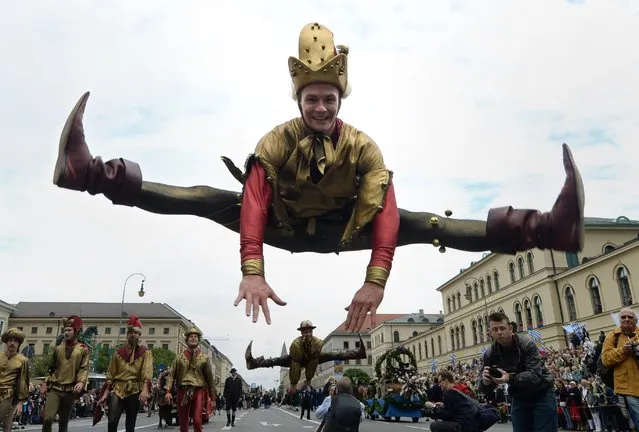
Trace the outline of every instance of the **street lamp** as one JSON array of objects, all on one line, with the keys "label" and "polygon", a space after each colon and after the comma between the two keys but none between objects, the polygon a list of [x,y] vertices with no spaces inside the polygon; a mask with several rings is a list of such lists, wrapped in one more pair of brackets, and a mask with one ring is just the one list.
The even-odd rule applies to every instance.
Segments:
[{"label": "street lamp", "polygon": [[141,284],[138,293],[139,298],[145,295],[144,287],[144,283],[146,279],[145,274],[135,272],[128,276],[125,281],[123,287],[120,318],[118,328],[118,333],[116,343],[116,348],[119,344],[120,336],[121,332],[122,320],[124,313],[124,303],[126,287],[127,283],[131,277],[136,276],[141,276],[142,278]]}]

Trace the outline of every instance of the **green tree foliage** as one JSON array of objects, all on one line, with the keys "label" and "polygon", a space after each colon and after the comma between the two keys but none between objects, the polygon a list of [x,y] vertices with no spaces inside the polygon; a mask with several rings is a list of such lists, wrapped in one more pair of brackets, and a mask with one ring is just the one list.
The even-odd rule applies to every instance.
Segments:
[{"label": "green tree foliage", "polygon": [[357,368],[350,368],[344,372],[344,376],[350,378],[352,382],[356,385],[366,385],[370,384],[371,378],[368,374],[361,369]]},{"label": "green tree foliage", "polygon": [[157,375],[158,366],[163,365],[165,368],[170,367],[176,356],[175,352],[162,348],[154,348],[152,351],[153,359],[154,375]]},{"label": "green tree foliage", "polygon": [[48,376],[52,357],[49,352],[49,354],[36,356],[32,357],[29,363],[30,369],[30,377],[39,377]]},{"label": "green tree foliage", "polygon": [[106,346],[99,344],[95,349],[93,353],[93,361],[95,372],[103,374],[107,371],[111,353],[112,353],[112,349]]}]

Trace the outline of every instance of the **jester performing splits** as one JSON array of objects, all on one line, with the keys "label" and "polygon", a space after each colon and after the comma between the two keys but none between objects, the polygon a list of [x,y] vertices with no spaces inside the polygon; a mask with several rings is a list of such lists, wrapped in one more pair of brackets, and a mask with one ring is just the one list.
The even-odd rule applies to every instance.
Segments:
[{"label": "jester performing splits", "polygon": [[263,243],[292,252],[327,253],[368,249],[372,251],[362,287],[356,292],[348,309],[346,331],[359,331],[369,310],[374,326],[376,309],[382,301],[396,246],[425,243],[432,244],[444,252],[446,247],[467,251],[490,251],[509,254],[534,248],[576,252],[583,248],[584,236],[583,214],[584,206],[583,184],[569,148],[563,144],[563,161],[566,174],[565,184],[550,212],[515,209],[509,206],[490,209],[487,221],[444,218],[436,214],[398,209],[391,174],[376,143],[364,133],[337,118],[342,101],[351,93],[348,78],[348,50],[342,46],[335,47],[332,31],[316,23],[304,26],[299,37],[299,58],[289,57],[288,68],[300,116],[274,128],[261,139],[242,172],[227,158],[222,159],[233,175],[243,186],[242,193],[203,186],[183,187],[143,181],[139,164],[120,158],[106,162],[91,155],[85,140],[82,120],[89,93],[84,94],[73,109],[62,131],[53,182],[63,188],[104,195],[115,204],[137,207],[153,213],[193,215],[209,219],[239,234],[242,278],[235,306],[246,299],[246,314],[256,323],[261,306],[267,323],[271,322],[267,299],[281,306],[286,305],[265,281]]},{"label": "jester performing splits", "polygon": [[252,346],[252,341],[248,344],[245,354],[247,369],[268,368],[276,366],[289,367],[289,382],[290,380],[289,392],[294,392],[301,375],[301,369],[304,368],[305,372],[305,384],[310,385],[311,380],[314,376],[318,366],[323,363],[336,360],[347,360],[366,359],[366,352],[363,340],[360,334],[359,348],[356,350],[348,350],[329,352],[322,352],[323,340],[312,335],[315,328],[310,320],[303,320],[297,330],[301,332],[301,336],[297,337],[291,344],[289,348],[289,354],[279,357],[266,359],[261,356],[257,358],[253,358],[251,350]]}]

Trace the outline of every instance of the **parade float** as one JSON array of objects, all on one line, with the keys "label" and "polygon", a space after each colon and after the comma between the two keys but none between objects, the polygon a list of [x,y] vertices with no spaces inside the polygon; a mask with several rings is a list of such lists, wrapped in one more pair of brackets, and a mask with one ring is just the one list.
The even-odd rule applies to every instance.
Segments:
[{"label": "parade float", "polygon": [[424,404],[427,400],[427,379],[418,374],[415,356],[411,351],[401,345],[388,351],[379,358],[375,365],[375,370],[377,389],[375,397],[366,401],[367,415],[373,419],[382,418],[389,422],[393,418],[398,422],[402,416],[411,418],[413,422],[418,422],[423,415]]}]

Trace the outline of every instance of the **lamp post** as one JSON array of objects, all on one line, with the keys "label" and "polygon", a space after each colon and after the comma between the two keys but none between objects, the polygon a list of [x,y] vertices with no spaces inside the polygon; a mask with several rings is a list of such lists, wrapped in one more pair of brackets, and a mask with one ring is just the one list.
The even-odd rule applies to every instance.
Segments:
[{"label": "lamp post", "polygon": [[119,344],[120,336],[121,332],[122,320],[124,312],[124,303],[126,287],[127,283],[131,277],[136,276],[141,276],[142,278],[141,284],[138,293],[139,297],[143,297],[145,293],[144,290],[144,283],[146,279],[145,275],[141,273],[136,272],[129,275],[126,279],[123,285],[122,299],[121,304],[121,310],[119,323],[118,328],[118,333],[116,343],[116,348]]}]

